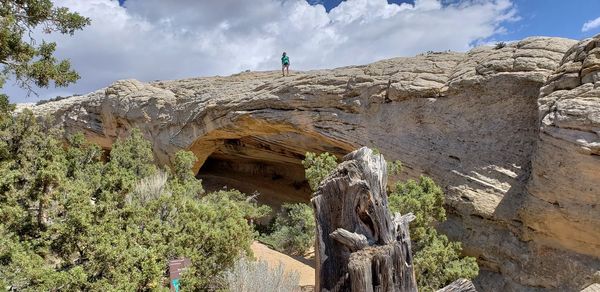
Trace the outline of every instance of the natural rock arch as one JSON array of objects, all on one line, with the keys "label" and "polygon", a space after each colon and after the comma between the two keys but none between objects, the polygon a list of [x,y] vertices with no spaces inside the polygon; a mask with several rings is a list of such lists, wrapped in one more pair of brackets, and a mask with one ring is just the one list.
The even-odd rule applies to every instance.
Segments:
[{"label": "natural rock arch", "polygon": [[[296,73],[281,79],[278,72],[248,72],[225,77],[212,77],[145,83],[133,80],[118,81],[106,89],[33,107],[38,115],[52,114],[68,133],[83,131],[89,139],[108,149],[116,138],[124,135],[133,127],[139,127],[152,144],[159,164],[168,164],[178,150],[191,149],[203,160],[231,154],[231,148],[240,157],[239,145],[254,146],[265,137],[293,135],[324,142],[301,144],[286,143],[290,153],[326,150],[340,155],[362,145],[377,148],[391,160],[400,159],[405,166],[404,179],[426,173],[445,188],[449,219],[440,229],[453,239],[462,241],[467,253],[478,258],[485,275],[477,280],[484,287],[496,287],[499,282],[508,290],[520,290],[530,286],[554,289],[574,290],[600,267],[598,256],[598,186],[600,170],[597,147],[598,109],[598,36],[581,42],[566,39],[536,37],[509,44],[503,48],[480,47],[465,53],[430,53],[408,58],[389,59],[362,66]],[[279,139],[270,139],[271,148],[278,144]],[[567,270],[562,265],[566,258],[570,262]],[[564,190],[569,184],[578,187]]]}]

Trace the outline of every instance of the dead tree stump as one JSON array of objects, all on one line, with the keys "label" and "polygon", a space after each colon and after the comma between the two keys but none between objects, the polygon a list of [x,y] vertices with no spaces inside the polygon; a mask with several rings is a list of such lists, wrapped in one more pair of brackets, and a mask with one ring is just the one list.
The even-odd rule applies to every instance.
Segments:
[{"label": "dead tree stump", "polygon": [[316,272],[316,291],[417,291],[413,267],[408,223],[415,217],[410,213],[403,216],[389,214],[386,189],[387,181],[387,164],[381,155],[375,154],[368,148],[364,147],[345,156],[342,163],[322,182],[311,201],[314,209],[317,223],[316,256],[317,267]]},{"label": "dead tree stump", "polygon": [[477,292],[477,291],[474,285],[470,280],[461,278],[453,282],[447,286],[443,288],[436,291],[437,292]]}]

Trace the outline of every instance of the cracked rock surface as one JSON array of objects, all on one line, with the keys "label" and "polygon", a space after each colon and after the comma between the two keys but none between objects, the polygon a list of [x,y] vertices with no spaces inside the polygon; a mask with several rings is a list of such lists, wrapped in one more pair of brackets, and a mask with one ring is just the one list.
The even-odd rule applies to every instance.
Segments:
[{"label": "cracked rock surface", "polygon": [[390,160],[401,159],[405,170],[399,179],[429,175],[445,188],[449,220],[438,227],[453,239],[461,240],[467,254],[477,257],[483,270],[476,282],[484,291],[576,290],[585,286],[600,264],[600,36],[579,42],[569,39],[536,37],[509,44],[505,48],[478,47],[466,53],[447,52],[384,60],[367,65],[294,73],[289,77],[281,77],[278,72],[246,72],[226,77],[211,77],[146,83],[134,80],[121,80],[108,87],[89,94],[46,103],[32,108],[39,115],[52,114],[68,133],[83,131],[90,140],[108,149],[116,138],[123,136],[133,127],[139,127],[152,143],[157,160],[167,165],[177,150],[186,149],[193,151],[199,159],[196,168],[201,176],[208,165],[223,172],[240,174],[236,179],[263,176],[269,178],[260,184],[288,184],[293,187],[279,193],[289,201],[307,201],[310,195],[301,185],[303,170],[300,162],[306,151],[334,153],[341,156],[363,145],[379,149]]}]

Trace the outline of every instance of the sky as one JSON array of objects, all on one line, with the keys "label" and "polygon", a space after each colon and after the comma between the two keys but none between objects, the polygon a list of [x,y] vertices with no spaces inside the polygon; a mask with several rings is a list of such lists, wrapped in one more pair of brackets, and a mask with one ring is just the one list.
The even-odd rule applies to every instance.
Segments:
[{"label": "sky", "polygon": [[82,77],[77,83],[66,88],[36,89],[37,95],[28,95],[9,80],[1,91],[8,94],[12,102],[33,102],[42,99],[86,93],[108,86],[116,80],[131,78],[145,81],[234,74],[246,70],[279,70],[281,53],[286,50],[290,58],[292,70],[305,70],[364,64],[382,59],[403,56],[413,56],[424,51],[466,51],[478,45],[518,40],[531,36],[553,36],[581,39],[600,34],[600,0],[401,0],[208,0],[53,0],[56,6],[64,6],[92,19],[92,24],[73,36],[36,33],[36,37],[58,42],[56,57],[69,59]]}]

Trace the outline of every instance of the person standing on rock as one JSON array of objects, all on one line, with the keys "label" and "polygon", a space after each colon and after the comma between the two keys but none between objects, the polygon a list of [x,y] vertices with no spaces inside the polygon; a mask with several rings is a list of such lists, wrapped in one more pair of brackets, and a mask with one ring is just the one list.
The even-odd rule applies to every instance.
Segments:
[{"label": "person standing on rock", "polygon": [[283,76],[287,75],[285,73],[287,72],[288,77],[289,75],[289,67],[290,63],[289,58],[286,53],[287,52],[283,52],[281,59],[282,63],[282,74]]}]

